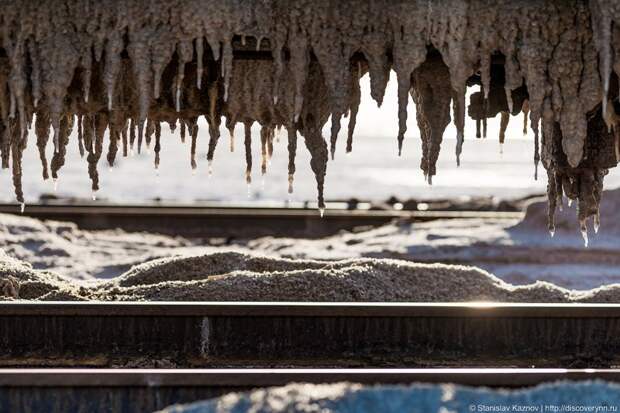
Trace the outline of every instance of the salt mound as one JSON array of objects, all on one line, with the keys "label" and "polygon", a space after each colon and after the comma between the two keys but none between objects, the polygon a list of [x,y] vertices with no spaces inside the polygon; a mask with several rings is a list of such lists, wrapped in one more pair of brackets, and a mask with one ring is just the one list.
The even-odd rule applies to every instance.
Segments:
[{"label": "salt mound", "polygon": [[[602,381],[585,381],[581,382],[562,382],[540,385],[531,389],[511,391],[464,387],[447,384],[437,385],[416,384],[408,386],[363,386],[358,384],[342,383],[329,385],[299,384],[292,384],[282,387],[255,390],[247,393],[232,393],[216,399],[182,406],[172,406],[159,413],[231,413],[260,412],[264,413],[291,412],[317,413],[322,412],[347,413],[384,412],[382,413],[420,412],[429,413],[483,411],[531,411],[529,410],[513,410],[515,406],[528,408],[557,407],[569,406],[578,409],[574,411],[611,411],[612,407],[620,408],[620,386]],[[480,410],[486,407],[506,407],[507,410]]]},{"label": "salt mound", "polygon": [[310,260],[292,260],[257,256],[232,252],[224,252],[199,256],[163,259],[137,266],[121,277],[99,286],[106,293],[101,299],[140,300],[156,300],[307,301],[459,301],[480,300],[509,301],[570,301],[569,292],[549,284],[539,283],[526,287],[514,287],[486,272],[473,267],[455,266],[439,264],[421,264],[395,260],[366,258],[326,262]]},{"label": "salt mound", "polygon": [[7,255],[4,251],[0,250],[0,300],[13,299],[61,300],[68,300],[81,299],[80,287],[73,282],[58,275],[47,271],[35,270],[29,264],[11,257]]},{"label": "salt mound", "polygon": [[221,252],[198,256],[166,258],[137,266],[122,276],[99,285],[95,293],[99,299],[122,300],[271,301],[390,301],[447,302],[468,301],[534,302],[609,301],[620,301],[620,286],[612,286],[584,292],[577,292],[561,288],[550,283],[538,282],[525,286],[513,286],[485,271],[472,267],[438,264],[424,264],[398,260],[365,258],[336,261],[293,260],[232,252]]},{"label": "salt mound", "polygon": [[571,291],[546,282],[538,282],[524,286],[516,286],[506,283],[488,272],[472,267],[438,264],[423,264],[397,260],[364,258],[336,261],[293,260],[252,255],[229,251],[195,256],[181,256],[157,260],[136,266],[122,276],[109,280],[92,283],[73,281],[51,272],[34,270],[28,265],[3,255],[0,260],[0,280],[4,298],[17,299],[52,300],[77,299],[117,301],[314,301],[334,302],[338,301],[437,302],[481,301],[518,302],[620,302],[620,284],[587,291]]}]

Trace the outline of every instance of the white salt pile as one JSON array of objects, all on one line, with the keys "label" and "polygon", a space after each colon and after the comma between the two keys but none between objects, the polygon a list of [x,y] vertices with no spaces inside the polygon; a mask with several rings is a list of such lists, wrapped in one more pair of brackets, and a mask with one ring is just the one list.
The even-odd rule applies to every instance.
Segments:
[{"label": "white salt pile", "polygon": [[[3,296],[30,299],[50,299],[65,294],[67,299],[236,300],[370,300],[458,301],[463,300],[539,301],[567,301],[576,300],[618,302],[614,286],[592,291],[588,290],[620,282],[620,230],[618,212],[614,205],[620,204],[620,190],[605,192],[601,208],[602,220],[607,224],[605,234],[591,234],[590,248],[584,249],[578,228],[571,217],[574,211],[565,210],[556,220],[558,232],[553,239],[537,224],[547,219],[543,202],[535,202],[528,207],[523,221],[446,220],[423,223],[395,223],[377,228],[342,233],[319,240],[276,238],[262,238],[224,247],[204,246],[195,241],[152,234],[117,231],[84,231],[71,224],[0,214],[0,245],[6,253],[2,258]],[[465,265],[469,267],[442,265],[438,263]]]},{"label": "white salt pile", "polygon": [[32,269],[29,265],[3,255],[0,259],[4,298],[46,300],[96,300],[261,301],[408,301],[431,302],[486,301],[519,302],[620,302],[620,284],[587,291],[570,291],[545,282],[539,282],[526,286],[513,286],[478,268],[437,264],[422,264],[396,260],[367,258],[338,261],[291,260],[232,252],[223,252],[197,256],[165,258],[142,264],[115,279],[86,284],[79,284],[54,273]]},{"label": "white salt pile", "polygon": [[[322,413],[326,412],[335,413],[400,413],[405,412],[416,413],[516,411],[589,411],[593,412],[616,411],[620,408],[620,385],[599,381],[585,381],[581,382],[562,382],[540,385],[531,389],[511,391],[464,387],[448,384],[436,385],[416,384],[408,386],[363,386],[358,384],[340,383],[331,385],[293,384],[278,388],[261,389],[246,393],[233,393],[212,400],[181,406],[172,406],[159,413],[248,413],[252,412],[271,413],[287,412]],[[532,408],[541,409],[546,407],[552,410],[527,410]],[[559,410],[567,407],[575,408],[575,410]]]},{"label": "white salt pile", "polygon": [[345,232],[319,240],[305,240],[267,237],[251,241],[246,245],[251,249],[288,258],[341,259],[356,257],[394,258],[410,260],[417,262],[439,262],[477,266],[493,273],[505,281],[516,284],[526,284],[541,280],[552,282],[571,289],[588,289],[620,281],[620,209],[620,189],[604,192],[601,205],[601,220],[605,227],[600,233],[589,232],[589,245],[586,249],[578,226],[573,217],[577,212],[574,204],[570,207],[565,203],[563,211],[556,216],[556,235],[552,238],[543,225],[547,219],[547,203],[543,200],[536,201],[528,205],[524,220],[486,220],[468,219],[435,221],[419,223],[397,222],[377,228],[351,232]]}]

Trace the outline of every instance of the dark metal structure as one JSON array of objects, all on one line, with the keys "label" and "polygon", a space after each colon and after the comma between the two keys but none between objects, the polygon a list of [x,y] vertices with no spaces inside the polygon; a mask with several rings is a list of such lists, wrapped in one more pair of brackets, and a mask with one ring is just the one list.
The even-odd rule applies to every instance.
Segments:
[{"label": "dark metal structure", "polygon": [[121,302],[48,302],[32,303],[0,303],[0,364],[6,366],[50,366],[147,367],[172,365],[178,367],[536,367],[615,367],[620,353],[620,304],[463,304],[399,303],[173,302]]}]

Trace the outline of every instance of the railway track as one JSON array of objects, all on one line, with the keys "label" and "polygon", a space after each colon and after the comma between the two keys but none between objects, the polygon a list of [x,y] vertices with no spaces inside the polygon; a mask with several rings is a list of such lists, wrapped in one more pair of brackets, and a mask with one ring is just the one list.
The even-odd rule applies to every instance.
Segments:
[{"label": "railway track", "polygon": [[537,367],[589,367],[612,368],[620,363],[620,304],[502,304],[359,303],[155,302],[142,303],[68,302],[10,302],[0,304],[0,366],[9,367],[207,367]]},{"label": "railway track", "polygon": [[[47,219],[74,222],[82,229],[93,230],[119,228],[129,231],[144,231],[189,237],[202,237],[243,238],[270,235],[276,235],[292,237],[320,237],[334,234],[341,230],[351,230],[357,227],[382,225],[396,219],[407,221],[425,221],[441,219],[472,218],[501,219],[518,219],[523,215],[519,212],[467,211],[423,211],[348,209],[346,203],[328,203],[325,215],[322,218],[316,209],[300,206],[292,208],[280,207],[251,207],[243,205],[236,207],[224,207],[218,204],[210,203],[194,205],[117,205],[98,202],[90,204],[37,204],[27,205],[23,215],[39,219]],[[0,204],[0,213],[20,213],[19,207],[14,204]]]},{"label": "railway track", "polygon": [[189,369],[132,369],[0,369],[0,409],[9,412],[33,412],[62,413],[71,411],[104,412],[151,412],[176,403],[187,403],[219,396],[231,392],[248,391],[254,388],[285,385],[292,382],[321,383],[351,382],[372,385],[380,384],[447,383],[475,386],[520,388],[556,380],[583,380],[598,379],[620,382],[620,370],[567,369]]}]

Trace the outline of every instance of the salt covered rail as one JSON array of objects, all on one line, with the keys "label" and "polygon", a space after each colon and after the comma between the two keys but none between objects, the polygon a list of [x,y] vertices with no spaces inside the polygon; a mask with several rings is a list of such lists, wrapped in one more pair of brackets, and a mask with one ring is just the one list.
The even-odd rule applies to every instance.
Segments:
[{"label": "salt covered rail", "polygon": [[620,304],[577,304],[372,303],[200,302],[8,302],[0,304],[0,366],[137,366],[149,367],[168,363],[177,367],[292,367],[466,367],[471,366],[494,367],[609,367],[617,365],[620,352]]},{"label": "salt covered rail", "polygon": [[[313,208],[256,207],[226,207],[217,204],[193,205],[114,205],[98,203],[78,205],[46,204],[30,205],[24,210],[24,215],[40,219],[49,219],[74,222],[82,229],[97,230],[119,228],[129,231],[145,231],[190,237],[253,237],[269,235],[315,237],[331,235],[341,230],[350,230],[356,227],[383,225],[395,219],[415,221],[425,221],[443,219],[475,218],[480,219],[520,219],[524,215],[520,212],[470,211],[442,211],[350,210],[339,207],[342,203],[332,204],[334,208],[328,209],[323,217]],[[15,213],[20,209],[14,204],[0,204],[0,213]]]},{"label": "salt covered rail", "polygon": [[0,369],[0,406],[6,407],[7,411],[21,411],[55,413],[71,411],[106,412],[114,411],[133,412],[151,412],[175,403],[187,403],[219,396],[233,391],[248,391],[257,387],[280,386],[295,382],[318,383],[333,383],[347,381],[371,385],[378,384],[447,383],[493,387],[525,387],[556,380],[585,380],[600,379],[608,381],[620,382],[620,370],[574,369],[479,369],[173,369]]}]

